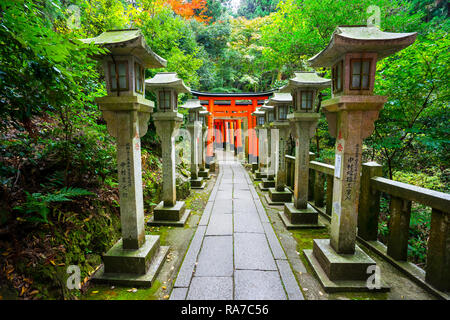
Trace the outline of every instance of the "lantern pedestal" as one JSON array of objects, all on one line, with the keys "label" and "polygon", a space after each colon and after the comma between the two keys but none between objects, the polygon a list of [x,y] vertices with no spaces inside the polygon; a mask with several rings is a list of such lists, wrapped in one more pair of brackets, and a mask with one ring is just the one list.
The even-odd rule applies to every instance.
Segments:
[{"label": "lantern pedestal", "polygon": [[269,188],[268,193],[268,195],[266,195],[266,199],[269,205],[283,205],[292,201],[292,193],[289,189],[285,188],[284,187],[282,191],[279,191],[275,188]]},{"label": "lantern pedestal", "polygon": [[193,123],[187,125],[187,128],[190,134],[191,139],[191,161],[190,165],[191,177],[190,181],[191,189],[202,189],[205,187],[205,183],[202,177],[199,177],[198,166],[199,161],[198,156],[199,154],[198,149],[199,133],[200,135],[201,125],[197,122]]},{"label": "lantern pedestal", "polygon": [[265,152],[266,150],[266,156],[267,160],[266,165],[264,169],[265,177],[261,177],[262,182],[259,185],[260,190],[266,192],[271,188],[275,187],[275,179],[274,181],[275,175],[274,169],[275,167],[274,158],[272,150],[274,149],[273,142],[273,134],[272,129],[270,125],[265,125],[267,126],[266,133],[267,140]]},{"label": "lantern pedestal", "polygon": [[96,99],[107,125],[108,132],[117,139],[117,154],[120,210],[122,234],[122,238],[103,256],[103,266],[95,274],[92,281],[96,282],[132,286],[151,286],[167,255],[169,247],[160,247],[160,236],[145,236],[141,166],[141,158],[140,139],[147,131],[147,126],[153,106],[152,102],[140,96],[131,96],[117,97],[109,96]]},{"label": "lantern pedestal", "polygon": [[149,220],[148,225],[153,226],[159,226],[163,225],[170,226],[180,226],[180,227],[184,226],[191,212],[191,211],[186,209],[185,201],[177,201],[174,206],[165,206],[162,200],[154,209],[154,216]]},{"label": "lantern pedestal", "polygon": [[389,291],[388,287],[383,284],[378,288],[370,289],[366,283],[369,277],[375,271],[369,272],[366,268],[377,264],[356,245],[357,218],[360,183],[362,148],[363,140],[369,136],[374,129],[374,122],[378,117],[379,111],[387,100],[385,96],[359,96],[339,96],[323,102],[324,109],[329,125],[329,132],[336,140],[335,152],[336,156],[333,190],[331,229],[331,239],[321,240],[314,240],[313,250],[304,250],[314,270],[327,291],[348,291],[349,287],[359,291]]},{"label": "lantern pedestal", "polygon": [[200,166],[198,174],[200,178],[201,177],[207,180],[211,178],[209,171],[211,171],[210,170],[206,168],[206,148],[204,147],[203,136],[204,138],[207,130],[207,126],[203,126],[201,130],[202,135],[199,140],[200,146],[199,150],[200,152]]},{"label": "lantern pedestal", "polygon": [[160,236],[146,235],[144,244],[139,249],[133,250],[124,250],[123,247],[122,239],[117,242],[103,257],[104,264],[95,274],[92,279],[95,283],[103,283],[135,287],[140,286],[151,287],[167,256],[170,246],[160,246]]},{"label": "lantern pedestal", "polygon": [[270,199],[269,204],[276,205],[282,205],[287,202],[291,202],[292,198],[292,192],[286,188],[286,164],[285,159],[286,147],[286,143],[288,138],[289,130],[289,122],[285,121],[274,122],[274,127],[279,130],[278,157],[278,163],[276,175],[275,180],[275,187],[269,189],[269,197]]},{"label": "lantern pedestal", "polygon": [[378,286],[373,288],[369,288],[368,282],[370,282],[369,277],[374,273],[370,271],[377,263],[361,249],[356,245],[354,254],[339,254],[331,247],[329,239],[313,239],[313,250],[304,250],[306,258],[312,267],[320,282],[324,289],[327,293],[340,292],[388,292],[390,289],[382,280]]},{"label": "lantern pedestal", "polygon": [[320,115],[316,113],[310,113],[296,112],[288,115],[292,130],[291,131],[296,141],[295,173],[294,182],[294,199],[293,203],[286,203],[284,206],[284,212],[279,213],[287,228],[322,228],[325,226],[318,221],[318,212],[308,202],[309,172],[309,152],[310,140],[314,135],[318,120]]},{"label": "lantern pedestal", "polygon": [[190,210],[186,210],[184,201],[176,201],[176,194],[175,151],[175,133],[180,127],[183,120],[183,116],[177,112],[162,112],[154,113],[153,117],[157,133],[161,140],[163,172],[163,184],[162,197],[163,201],[154,209],[154,217],[147,223],[150,225],[160,225],[183,226],[185,223],[190,213]]}]

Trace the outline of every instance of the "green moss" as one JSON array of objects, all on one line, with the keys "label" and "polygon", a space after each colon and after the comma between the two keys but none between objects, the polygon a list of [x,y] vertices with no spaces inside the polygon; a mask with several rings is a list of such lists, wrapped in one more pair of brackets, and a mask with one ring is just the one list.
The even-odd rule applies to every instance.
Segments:
[{"label": "green moss", "polygon": [[96,285],[90,288],[81,298],[84,300],[157,300],[160,298],[156,293],[159,288],[160,288],[161,284],[159,281],[155,281],[151,288],[135,288],[138,290],[136,292],[132,292],[133,288],[119,287],[113,287],[106,285]]}]

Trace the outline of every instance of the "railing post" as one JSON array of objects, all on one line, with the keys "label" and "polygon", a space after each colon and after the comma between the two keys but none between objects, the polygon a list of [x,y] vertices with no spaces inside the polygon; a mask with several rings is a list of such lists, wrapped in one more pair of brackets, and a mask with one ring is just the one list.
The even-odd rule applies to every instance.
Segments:
[{"label": "railing post", "polygon": [[430,235],[428,241],[427,261],[425,281],[442,291],[450,291],[450,221],[450,213],[441,211],[436,209],[432,209]]},{"label": "railing post", "polygon": [[377,176],[382,176],[382,166],[374,162],[370,162],[362,164],[361,187],[358,214],[358,236],[367,241],[376,241],[378,233],[378,224],[380,208],[380,192],[371,187],[371,178]]},{"label": "railing post", "polygon": [[[314,194],[315,190],[314,189],[315,171],[311,169],[309,169],[309,177],[308,184],[309,182],[308,191],[308,201],[312,201],[314,198]],[[315,154],[311,152],[309,152],[309,162],[315,160]]]},{"label": "railing post", "polygon": [[334,176],[330,175],[326,175],[327,185],[326,204],[326,214],[331,217],[332,211],[332,204],[333,192]]},{"label": "railing post", "polygon": [[314,192],[313,190],[314,200],[315,206],[319,207],[323,207],[324,203],[324,174],[318,171],[315,172],[314,187]]},{"label": "railing post", "polygon": [[409,230],[411,210],[411,201],[402,199],[391,195],[390,210],[389,232],[388,241],[387,254],[396,260],[407,261],[407,250],[409,234]]}]

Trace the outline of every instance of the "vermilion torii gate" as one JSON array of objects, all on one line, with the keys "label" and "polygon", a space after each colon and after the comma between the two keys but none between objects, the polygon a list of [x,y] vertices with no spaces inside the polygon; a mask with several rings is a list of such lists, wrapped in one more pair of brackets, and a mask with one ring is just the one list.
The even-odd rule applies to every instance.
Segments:
[{"label": "vermilion torii gate", "polygon": [[197,96],[202,105],[206,106],[211,115],[208,120],[207,124],[208,128],[206,158],[208,164],[213,158],[214,147],[224,144],[236,149],[239,152],[244,151],[249,163],[253,163],[257,161],[258,153],[258,143],[256,134],[254,129],[256,125],[256,117],[251,115],[258,107],[262,106],[269,97],[273,95],[273,92],[239,93],[215,93],[191,91],[192,95]]}]

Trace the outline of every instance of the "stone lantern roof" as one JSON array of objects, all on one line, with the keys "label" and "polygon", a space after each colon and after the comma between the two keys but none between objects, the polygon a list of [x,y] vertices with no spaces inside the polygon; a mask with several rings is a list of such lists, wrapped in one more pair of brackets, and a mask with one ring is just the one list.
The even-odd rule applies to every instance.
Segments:
[{"label": "stone lantern roof", "polygon": [[332,35],[329,43],[326,48],[310,59],[308,61],[312,67],[332,67],[336,61],[346,53],[357,53],[364,52],[377,53],[379,60],[395,53],[412,44],[416,40],[417,33],[396,33],[384,32],[373,26],[356,25],[358,26],[340,26],[336,28]]},{"label": "stone lantern roof", "polygon": [[261,110],[261,108],[256,108],[256,110],[251,114],[254,116],[263,116],[265,115],[265,111]]},{"label": "stone lantern roof", "polygon": [[128,29],[124,30],[112,30],[104,32],[98,36],[93,38],[80,39],[80,41],[87,44],[94,44],[107,49],[114,55],[133,55],[139,58],[142,62],[145,68],[159,68],[166,67],[167,61],[153,52],[147,44],[142,33],[137,29]]},{"label": "stone lantern roof", "polygon": [[268,100],[267,105],[270,106],[284,105],[292,103],[292,96],[290,93],[282,92],[275,92],[273,96]]},{"label": "stone lantern roof", "polygon": [[190,89],[184,83],[182,79],[178,78],[177,73],[173,72],[161,72],[156,74],[153,78],[145,80],[146,87],[151,90],[163,89],[164,88],[171,89],[175,89],[179,93],[189,93]]},{"label": "stone lantern roof", "polygon": [[274,109],[274,106],[271,106],[267,104],[264,104],[264,105],[260,107],[259,111],[264,111],[262,112],[270,111]]},{"label": "stone lantern roof", "polygon": [[203,110],[204,107],[201,105],[200,100],[196,99],[188,99],[185,104],[179,107],[185,109],[189,109],[189,111]]},{"label": "stone lantern roof", "polygon": [[296,88],[315,88],[321,90],[330,87],[331,83],[330,79],[323,78],[319,76],[313,71],[304,71],[300,72],[295,72],[294,78],[290,79],[288,84],[280,89],[280,93],[285,93],[290,92]]}]

